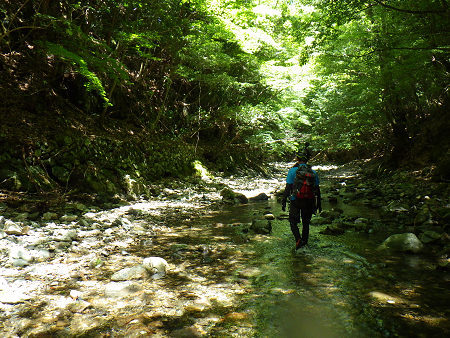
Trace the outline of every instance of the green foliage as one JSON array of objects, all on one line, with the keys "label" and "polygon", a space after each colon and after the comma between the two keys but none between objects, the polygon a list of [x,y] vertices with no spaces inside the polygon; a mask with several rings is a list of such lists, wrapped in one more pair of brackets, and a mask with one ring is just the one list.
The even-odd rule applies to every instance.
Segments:
[{"label": "green foliage", "polygon": [[62,46],[51,43],[47,43],[46,46],[47,52],[55,56],[68,61],[75,65],[77,70],[87,81],[85,85],[87,92],[94,91],[98,93],[104,102],[105,106],[111,105],[107,96],[104,88],[101,81],[97,75],[93,72],[89,70],[88,66],[86,61],[78,55],[67,50]]}]

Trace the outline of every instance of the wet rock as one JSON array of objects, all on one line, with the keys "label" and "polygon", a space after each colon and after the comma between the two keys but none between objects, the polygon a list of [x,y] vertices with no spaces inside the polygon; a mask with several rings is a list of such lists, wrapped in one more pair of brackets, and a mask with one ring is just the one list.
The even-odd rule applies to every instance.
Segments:
[{"label": "wet rock", "polygon": [[244,204],[248,203],[248,199],[244,194],[235,192],[230,189],[231,188],[225,188],[219,193],[222,197],[223,202],[231,204],[237,204],[239,203]]},{"label": "wet rock", "polygon": [[142,266],[152,275],[152,277],[155,279],[161,278],[165,276],[168,268],[168,264],[166,260],[160,257],[148,257],[143,260]]},{"label": "wet rock", "polygon": [[265,201],[269,199],[270,198],[267,194],[263,193],[261,193],[256,196],[249,198],[249,201],[255,202],[258,201]]},{"label": "wet rock", "polygon": [[267,214],[265,214],[264,217],[266,220],[275,220],[275,216],[273,214],[269,213]]},{"label": "wet rock", "polygon": [[339,209],[334,209],[334,208],[330,210],[325,210],[320,213],[320,216],[327,219],[329,221],[331,221],[340,217],[342,213],[343,212]]},{"label": "wet rock", "polygon": [[272,230],[272,225],[270,221],[266,220],[253,220],[251,225],[250,228],[252,231],[258,234],[270,234]]},{"label": "wet rock", "polygon": [[238,322],[245,321],[249,319],[249,315],[247,313],[235,312],[231,312],[233,313],[229,313],[222,318],[222,322]]},{"label": "wet rock", "polygon": [[126,281],[136,279],[141,279],[146,277],[147,276],[147,272],[146,268],[143,267],[145,266],[138,265],[137,266],[121,269],[123,270],[118,271],[111,276],[111,280],[116,281]]},{"label": "wet rock", "polygon": [[420,252],[423,248],[422,242],[418,239],[416,235],[412,233],[404,233],[402,234],[397,234],[393,235],[388,238],[379,246],[379,250],[386,250],[386,249],[403,252],[411,252],[415,253]]},{"label": "wet rock", "polygon": [[332,224],[328,226],[323,230],[319,232],[320,234],[329,235],[340,235],[345,233],[345,229],[339,224]]}]

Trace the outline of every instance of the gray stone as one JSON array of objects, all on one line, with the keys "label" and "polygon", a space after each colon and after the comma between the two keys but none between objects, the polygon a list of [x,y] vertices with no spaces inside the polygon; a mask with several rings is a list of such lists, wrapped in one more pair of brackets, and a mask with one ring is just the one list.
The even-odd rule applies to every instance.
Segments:
[{"label": "gray stone", "polygon": [[22,226],[10,220],[6,220],[4,224],[4,232],[9,235],[23,235],[24,233]]},{"label": "gray stone", "polygon": [[145,267],[141,265],[137,265],[137,266],[126,268],[123,269],[118,271],[111,276],[111,280],[116,281],[126,281],[136,279],[141,279],[146,277],[147,275],[147,271]]},{"label": "gray stone", "polygon": [[143,260],[143,267],[151,274],[154,279],[156,279],[164,277],[167,271],[168,265],[167,261],[164,259],[160,257],[148,257]]},{"label": "gray stone", "polygon": [[78,216],[76,215],[64,215],[60,217],[60,221],[65,222],[72,222],[77,220],[78,218]]},{"label": "gray stone", "polygon": [[269,199],[269,196],[264,193],[261,193],[256,196],[249,198],[249,201],[264,201]]},{"label": "gray stone", "polygon": [[17,259],[13,259],[12,261],[12,265],[15,267],[24,267],[30,265],[30,262],[23,259],[19,259],[21,258]]},{"label": "gray stone", "polygon": [[253,220],[251,225],[250,228],[252,231],[258,234],[267,234],[271,233],[272,230],[272,226],[270,221],[266,220]]},{"label": "gray stone", "polygon": [[17,259],[21,259],[27,262],[28,263],[32,262],[34,259],[32,252],[23,247],[19,246],[15,246],[9,249],[9,256],[11,260]]},{"label": "gray stone", "polygon": [[412,233],[404,233],[402,234],[395,234],[386,239],[379,247],[380,250],[384,250],[388,249],[396,251],[405,252],[411,252],[415,253],[420,252],[423,248],[422,242],[418,239],[416,235]]},{"label": "gray stone", "polygon": [[54,220],[58,219],[58,215],[55,213],[51,212],[47,212],[43,214],[42,219],[43,220],[45,221]]}]

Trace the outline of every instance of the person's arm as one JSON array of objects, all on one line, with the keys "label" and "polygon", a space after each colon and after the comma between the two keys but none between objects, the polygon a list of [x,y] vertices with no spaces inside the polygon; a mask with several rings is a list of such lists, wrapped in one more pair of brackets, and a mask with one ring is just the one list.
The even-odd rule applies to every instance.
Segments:
[{"label": "person's arm", "polygon": [[289,170],[288,173],[286,180],[286,184],[283,196],[282,203],[282,210],[284,211],[286,210],[286,206],[287,200],[292,193],[294,180],[295,178],[297,167],[295,166]]},{"label": "person's arm", "polygon": [[282,210],[285,211],[286,209],[286,205],[288,197],[291,195],[291,191],[292,191],[293,184],[287,183],[286,184],[283,196],[282,203]]}]

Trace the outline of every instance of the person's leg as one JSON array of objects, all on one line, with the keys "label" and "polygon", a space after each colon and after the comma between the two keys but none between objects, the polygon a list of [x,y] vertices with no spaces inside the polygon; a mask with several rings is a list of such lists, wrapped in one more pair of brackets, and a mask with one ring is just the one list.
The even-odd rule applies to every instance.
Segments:
[{"label": "person's leg", "polygon": [[299,230],[298,225],[300,222],[300,209],[295,200],[290,202],[289,217],[289,221],[291,230],[294,236],[296,242],[298,242],[301,238]]},{"label": "person's leg", "polygon": [[302,240],[302,244],[305,245],[307,244],[309,237],[309,227],[313,212],[314,204],[313,206],[314,201],[309,199],[304,199],[306,200],[302,200],[302,202],[300,206],[301,210],[302,228],[302,234],[301,236]]}]

